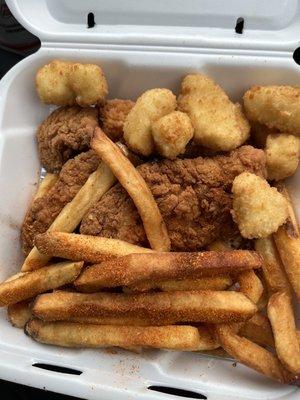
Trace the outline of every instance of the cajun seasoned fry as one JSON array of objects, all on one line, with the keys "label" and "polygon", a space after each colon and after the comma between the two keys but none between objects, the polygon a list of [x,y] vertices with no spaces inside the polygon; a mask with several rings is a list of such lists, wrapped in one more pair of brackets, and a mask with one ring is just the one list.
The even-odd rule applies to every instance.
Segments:
[{"label": "cajun seasoned fry", "polygon": [[289,280],[299,302],[300,299],[300,267],[299,269],[300,261],[300,234],[296,218],[288,191],[283,184],[278,184],[277,188],[280,193],[284,195],[288,202],[288,214],[289,214],[287,222],[278,229],[273,235],[277,249],[279,253]]},{"label": "cajun seasoned fry", "polygon": [[34,339],[43,343],[68,347],[98,348],[115,346],[123,348],[128,348],[137,346],[168,349],[173,350],[190,351],[209,350],[217,348],[219,346],[218,342],[208,329],[203,327],[197,328],[190,326],[173,326],[151,327],[120,326],[108,325],[89,325],[67,322],[58,322],[46,323],[37,319],[33,319],[26,324],[25,332]]},{"label": "cajun seasoned fry", "polygon": [[149,253],[153,252],[151,249],[140,247],[124,241],[120,240],[101,237],[55,231],[50,231],[36,236],[35,243],[39,251],[43,254],[50,256],[65,258],[71,260],[78,261],[82,260],[88,262],[95,263],[121,256],[127,255],[133,253]]},{"label": "cajun seasoned fry", "polygon": [[262,239],[257,239],[255,242],[255,250],[262,256],[263,260],[262,270],[263,274],[268,290],[270,296],[274,293],[279,291],[283,291],[291,295],[291,288],[278,253],[274,243],[273,239],[270,235],[269,237]]},{"label": "cajun seasoned fry", "polygon": [[33,200],[37,200],[36,199],[41,197],[47,192],[51,189],[51,188],[56,182],[58,178],[58,175],[50,173],[46,173],[45,177],[43,179],[40,183],[38,187],[38,189],[35,195]]},{"label": "cajun seasoned fry", "polygon": [[21,301],[21,302],[14,304],[9,305],[7,309],[7,312],[8,318],[12,325],[15,327],[23,329],[25,325],[32,317],[30,306],[31,299],[29,300]]},{"label": "cajun seasoned fry", "polygon": [[33,314],[37,317],[46,320],[65,320],[76,315],[76,317],[86,316],[93,317],[123,317],[146,318],[153,322],[153,325],[172,324],[179,322],[208,322],[212,323],[245,321],[257,312],[257,307],[242,294],[232,291],[186,291],[133,294],[105,293],[84,294],[80,293],[58,292],[45,294],[38,296],[33,305]]},{"label": "cajun seasoned fry", "polygon": [[105,163],[109,166],[120,183],[128,193],[134,202],[138,210],[144,226],[147,237],[152,249],[159,251],[170,251],[170,241],[167,230],[158,207],[149,188],[142,177],[127,158],[123,155],[121,151],[104,133],[100,128],[95,128],[94,136],[91,142],[91,146]]},{"label": "cajun seasoned fry", "polygon": [[259,345],[264,346],[274,347],[274,339],[270,323],[267,317],[260,313],[256,313],[253,317],[248,320],[239,331],[239,335],[243,336],[250,340]]},{"label": "cajun seasoned fry", "polygon": [[100,264],[95,264],[82,273],[75,283],[77,288],[84,291],[96,291],[104,287],[112,287],[133,285],[143,281],[150,281],[176,279],[195,278],[242,272],[254,268],[259,268],[261,265],[261,258],[254,252],[243,250],[216,252],[212,251],[197,253],[164,253],[154,252],[150,254],[133,254],[118,258],[106,261]]},{"label": "cajun seasoned fry", "polygon": [[163,291],[177,291],[200,290],[224,290],[232,285],[232,279],[228,276],[218,276],[214,277],[207,277],[196,279],[173,280],[161,281],[148,281],[127,287],[123,288],[123,292],[144,292],[156,289]]},{"label": "cajun seasoned fry", "polygon": [[[96,171],[91,174],[86,182],[71,201],[65,206],[49,228],[49,231],[54,231],[73,232],[92,205],[101,198],[101,196],[115,183],[115,178],[111,171],[104,163],[100,163],[100,164]],[[21,270],[24,271],[31,271],[42,267],[47,264],[47,263],[51,257],[41,254],[35,246],[33,248],[25,260]]]},{"label": "cajun seasoned fry", "polygon": [[278,357],[286,368],[293,373],[296,374],[300,373],[300,345],[298,340],[291,300],[291,299],[286,293],[282,292],[283,293],[276,293],[272,295],[269,301],[267,310],[269,319],[272,327],[275,341],[275,346]]},{"label": "cajun seasoned fry", "polygon": [[5,281],[0,284],[0,306],[10,305],[35,296],[48,290],[57,288],[64,285],[72,282],[79,274],[83,265],[83,262],[66,262],[62,263],[59,263],[44,267],[36,271],[26,273],[16,279]]},{"label": "cajun seasoned fry", "polygon": [[237,283],[238,281],[240,287],[240,291],[246,296],[254,303],[257,304],[262,295],[264,289],[260,280],[252,269],[251,271],[247,271],[240,273],[237,277]]}]

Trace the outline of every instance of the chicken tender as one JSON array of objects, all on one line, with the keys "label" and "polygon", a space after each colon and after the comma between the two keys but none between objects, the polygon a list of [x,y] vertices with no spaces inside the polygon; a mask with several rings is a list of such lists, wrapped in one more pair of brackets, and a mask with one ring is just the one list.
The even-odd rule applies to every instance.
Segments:
[{"label": "chicken tender", "polygon": [[249,119],[264,124],[271,129],[276,128],[281,132],[288,133],[300,136],[300,87],[284,86],[252,86],[244,95],[244,105],[246,114]]},{"label": "chicken tender", "polygon": [[93,105],[100,101],[104,100],[108,92],[108,88],[107,83],[101,68],[93,64],[85,64],[75,63],[68,61],[53,60],[53,61],[39,69],[36,76],[36,85],[37,91],[42,102],[49,104],[64,105],[72,105],[76,104],[83,106]]},{"label": "chicken tender", "polygon": [[170,159],[174,159],[180,154],[185,153],[185,148],[188,142],[192,139],[194,132],[190,119],[187,114],[179,111],[175,111],[161,118],[153,123],[151,127],[155,146],[160,155]]},{"label": "chicken tender", "polygon": [[185,77],[182,82],[181,89],[181,93],[178,99],[178,105],[180,110],[186,112],[189,116],[195,130],[194,139],[197,143],[214,150],[228,151],[238,147],[247,140],[250,130],[249,124],[243,113],[239,104],[233,104],[220,86],[219,86],[210,78],[200,74],[192,74]]},{"label": "chicken tender", "polygon": [[60,171],[65,162],[79,153],[85,151],[89,150],[90,141],[95,127],[98,126],[98,110],[92,107],[84,108],[76,106],[58,108],[47,117],[40,126],[37,132],[37,136],[40,160],[44,168],[49,172],[56,173]]},{"label": "chicken tender", "polygon": [[284,223],[288,216],[288,204],[283,195],[278,192],[276,188],[270,187],[267,181],[256,175],[248,172],[243,172],[234,179],[232,188],[233,196],[233,210],[232,214],[235,221],[238,225],[240,231],[243,237],[250,239],[255,238],[264,238],[277,231],[278,227]]},{"label": "chicken tender", "polygon": [[154,143],[151,130],[152,123],[164,116],[174,111],[176,107],[176,97],[169,89],[152,89],[145,92],[137,99],[136,103],[127,116],[124,125],[124,138],[129,148],[134,151],[144,156],[150,156],[154,149]]},{"label": "chicken tender", "polygon": [[133,107],[135,103],[132,100],[114,99],[112,100],[108,100],[104,105],[100,105],[99,112],[99,116],[101,123],[103,131],[114,141],[119,140],[123,135],[123,128],[126,117]]},{"label": "chicken tender", "polygon": [[293,175],[298,167],[300,154],[300,139],[292,135],[284,134],[274,134],[267,137],[266,146],[265,152],[266,152],[267,167],[268,179],[277,181]]}]

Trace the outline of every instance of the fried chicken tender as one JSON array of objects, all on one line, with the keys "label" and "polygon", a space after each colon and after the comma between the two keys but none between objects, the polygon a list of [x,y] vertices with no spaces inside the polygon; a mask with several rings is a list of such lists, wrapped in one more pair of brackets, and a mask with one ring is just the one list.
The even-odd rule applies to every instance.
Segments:
[{"label": "fried chicken tender", "polygon": [[185,148],[187,144],[192,138],[194,133],[194,129],[191,123],[190,119],[187,114],[179,111],[175,111],[170,113],[156,121],[152,124],[151,128],[155,146],[160,155],[170,159],[174,159],[180,154],[185,153]]},{"label": "fried chicken tender", "polygon": [[284,223],[288,216],[288,204],[283,195],[278,192],[276,188],[270,186],[267,181],[256,175],[248,172],[243,172],[234,179],[232,187],[233,199],[233,210],[232,214],[235,221],[238,225],[240,231],[243,237],[250,239],[255,238],[263,238],[277,231],[278,227]]},{"label": "fried chicken tender", "polygon": [[104,105],[101,104],[99,110],[99,117],[102,124],[102,128],[106,135],[110,137],[114,141],[119,140],[123,135],[123,128],[126,117],[133,107],[135,103],[130,100],[116,99],[106,101]]},{"label": "fried chicken tender", "polygon": [[244,95],[244,105],[246,114],[249,119],[264,124],[271,129],[276,128],[281,132],[288,133],[300,136],[300,87],[284,86],[252,86]]},{"label": "fried chicken tender", "polygon": [[154,143],[151,130],[152,123],[164,116],[174,111],[176,107],[176,97],[170,90],[157,88],[156,89],[152,89],[145,92],[137,99],[136,103],[127,116],[124,125],[124,138],[129,148],[133,151],[144,156],[150,156],[154,149]]},{"label": "fried chicken tender", "polygon": [[69,61],[54,60],[38,70],[36,77],[36,85],[37,91],[42,102],[49,104],[64,105],[72,105],[77,104],[81,106],[86,106],[95,104],[99,101],[103,101],[108,93],[108,88],[106,80],[102,70],[98,65],[76,63]]},{"label": "fried chicken tender", "polygon": [[284,134],[274,134],[267,137],[266,146],[265,152],[266,152],[267,167],[268,179],[277,181],[293,175],[298,167],[300,154],[300,139],[292,135]]},{"label": "fried chicken tender", "polygon": [[60,171],[64,163],[78,153],[89,150],[90,141],[95,127],[98,126],[98,110],[92,107],[84,108],[77,106],[65,106],[57,109],[48,116],[42,123],[38,129],[37,136],[40,160],[44,168],[49,172],[56,173]]},{"label": "fried chicken tender", "polygon": [[216,150],[228,151],[236,148],[246,141],[249,135],[250,127],[248,122],[243,113],[239,104],[232,103],[222,88],[215,83],[211,78],[200,74],[192,74],[187,76],[182,80],[181,93],[178,99],[178,106],[180,110],[186,112],[189,116],[195,131],[194,140],[200,144],[211,149]]}]

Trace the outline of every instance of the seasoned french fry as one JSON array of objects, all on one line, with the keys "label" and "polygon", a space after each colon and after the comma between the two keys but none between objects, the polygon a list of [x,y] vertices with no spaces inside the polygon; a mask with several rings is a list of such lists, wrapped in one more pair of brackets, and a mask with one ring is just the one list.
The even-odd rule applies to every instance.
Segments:
[{"label": "seasoned french fry", "polygon": [[35,244],[40,252],[49,256],[54,256],[76,261],[82,260],[88,262],[95,263],[121,256],[127,255],[133,253],[150,253],[154,250],[137,246],[120,240],[101,237],[54,231],[38,235],[35,237]]},{"label": "seasoned french fry", "polygon": [[57,288],[64,285],[72,282],[79,274],[83,265],[83,262],[65,262],[63,263],[59,263],[44,267],[36,271],[26,273],[23,275],[12,280],[3,281],[0,285],[0,306],[10,305],[35,296],[48,290]]},{"label": "seasoned french fry", "polygon": [[[104,163],[100,163],[98,169],[93,173],[90,176],[86,182],[71,201],[65,206],[49,228],[49,231],[73,232],[92,205],[101,198],[104,193],[114,184],[115,178],[113,174],[110,170]],[[46,265],[50,258],[49,256],[41,254],[35,246],[33,248],[25,260],[21,270],[24,271],[29,271],[37,269]]]},{"label": "seasoned french fry", "polygon": [[8,318],[13,326],[23,329],[26,323],[31,319],[32,315],[30,307],[31,298],[30,300],[21,301],[21,302],[14,304],[9,305],[7,309],[7,312]]},{"label": "seasoned french fry", "polygon": [[278,253],[274,243],[273,239],[270,235],[269,237],[261,239],[257,239],[255,242],[255,248],[258,253],[262,256],[263,260],[262,270],[268,290],[270,296],[274,293],[280,291],[284,291],[291,295],[291,288]]},{"label": "seasoned french fry", "polygon": [[274,240],[282,261],[290,283],[292,287],[296,294],[298,301],[300,301],[300,270],[299,266],[300,262],[300,235],[298,226],[296,218],[288,191],[282,184],[278,184],[277,187],[278,191],[285,196],[288,201],[288,205],[289,217],[286,223],[279,228],[276,233],[273,234]]},{"label": "seasoned french fry", "polygon": [[267,350],[245,338],[234,334],[229,326],[224,324],[215,325],[215,329],[221,344],[225,351],[238,361],[270,378],[274,379],[282,383],[299,383],[299,377],[293,375],[286,370],[284,368],[280,363],[277,357]]},{"label": "seasoned french fry", "polygon": [[43,343],[68,347],[98,348],[115,346],[128,349],[133,346],[151,347],[154,348],[187,351],[212,350],[219,346],[218,342],[208,329],[203,327],[197,328],[190,326],[173,326],[151,327],[122,326],[106,325],[89,325],[67,322],[58,322],[46,323],[37,319],[33,319],[27,323],[25,330],[26,334],[38,341]]},{"label": "seasoned french fry", "polygon": [[[95,317],[87,315],[85,316],[78,316],[74,314],[70,314],[61,319],[62,320],[72,322],[77,322],[83,324],[111,325],[126,326],[160,326],[165,324],[159,322],[155,324],[151,319],[143,317],[124,317],[120,316],[102,317]],[[55,318],[55,320],[60,320],[59,318]]]},{"label": "seasoned french fry", "polygon": [[49,191],[51,188],[56,182],[58,178],[58,175],[50,173],[47,173],[43,179],[40,183],[38,187],[38,189],[34,197],[34,200],[39,199],[37,198],[43,197],[45,193]]},{"label": "seasoned french fry", "polygon": [[54,293],[43,294],[36,299],[33,306],[33,314],[39,318],[46,320],[66,320],[76,315],[76,317],[86,316],[95,317],[123,317],[146,318],[153,322],[153,325],[168,324],[173,324],[177,322],[207,322],[211,323],[244,321],[248,319],[257,312],[256,306],[242,294],[232,291],[206,291],[168,292],[133,294],[104,293],[84,294],[80,293],[62,292],[58,291]]},{"label": "seasoned french fry", "polygon": [[152,249],[159,251],[170,251],[170,241],[166,227],[158,207],[149,188],[143,178],[121,151],[104,133],[100,128],[95,128],[94,135],[91,141],[91,146],[105,163],[109,166],[114,174],[121,184],[131,197],[137,208],[143,223],[146,234]]},{"label": "seasoned french fry", "polygon": [[275,346],[278,357],[286,368],[293,373],[296,374],[300,373],[300,346],[297,335],[294,316],[292,306],[291,299],[285,292],[272,294],[268,304],[268,315],[273,331],[275,342]]},{"label": "seasoned french fry", "polygon": [[177,291],[200,290],[224,290],[232,285],[232,279],[228,276],[218,276],[214,277],[207,277],[196,279],[173,280],[163,281],[148,281],[140,283],[139,284],[123,288],[123,292],[145,292],[150,290],[157,289],[163,291]]},{"label": "seasoned french fry", "polygon": [[215,251],[187,253],[164,253],[154,252],[150,254],[133,254],[118,258],[106,261],[100,264],[95,264],[82,273],[75,283],[76,287],[82,291],[96,291],[104,287],[128,286],[145,281],[149,281],[192,278],[196,278],[241,272],[247,270],[260,267],[262,261],[260,257],[254,252],[243,250],[234,250],[236,251],[215,252]]},{"label": "seasoned french fry", "polygon": [[246,296],[254,303],[258,303],[258,302],[261,297],[263,293],[263,286],[260,280],[252,269],[251,271],[247,271],[240,273],[237,277],[237,283],[238,281],[240,287],[240,291]]},{"label": "seasoned french fry", "polygon": [[265,346],[274,347],[274,339],[270,323],[267,317],[260,313],[256,313],[253,317],[248,320],[239,331],[239,335],[243,336],[250,340],[259,345]]}]

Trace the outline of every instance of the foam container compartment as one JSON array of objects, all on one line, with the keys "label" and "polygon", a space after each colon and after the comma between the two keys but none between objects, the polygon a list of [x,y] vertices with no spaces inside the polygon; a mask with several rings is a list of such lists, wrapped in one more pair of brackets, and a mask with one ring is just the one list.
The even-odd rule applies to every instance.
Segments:
[{"label": "foam container compartment", "polygon": [[[228,0],[225,5],[223,1],[195,0],[152,1],[134,0],[121,2],[116,0],[103,1],[39,0],[7,0],[8,5],[18,20],[41,39],[41,49],[15,66],[0,82],[0,280],[18,271],[22,260],[19,239],[20,226],[31,197],[36,189],[40,171],[35,136],[37,126],[49,113],[51,108],[40,103],[35,90],[34,80],[37,69],[55,58],[60,58],[101,64],[109,83],[110,97],[135,98],[148,88],[166,87],[178,92],[181,79],[185,74],[198,71],[213,77],[236,102],[251,85],[283,84],[300,85],[300,67],[293,61],[293,51],[298,47],[297,40],[300,36],[300,12],[297,0],[249,1]],[[74,350],[42,345],[25,336],[21,330],[12,327],[7,320],[5,310],[0,311],[0,378],[36,387],[84,398],[109,400],[136,399],[171,399],[172,395],[149,390],[149,386],[154,385],[187,390],[210,400],[243,399],[300,399],[300,390],[296,387],[278,384],[239,364],[196,354],[148,350],[135,354],[119,350],[113,353],[103,350]],[[299,214],[300,208],[300,170],[288,183]],[[36,363],[69,368],[77,371],[78,375],[36,368]],[[236,34],[234,28],[238,17],[245,17],[245,28],[242,35]],[[96,23],[95,28],[87,29],[86,20],[88,12],[94,12]],[[192,394],[180,392],[187,397]]]}]

